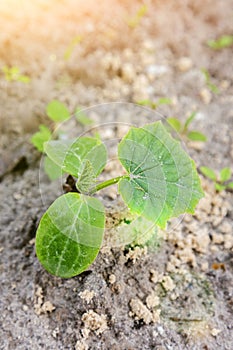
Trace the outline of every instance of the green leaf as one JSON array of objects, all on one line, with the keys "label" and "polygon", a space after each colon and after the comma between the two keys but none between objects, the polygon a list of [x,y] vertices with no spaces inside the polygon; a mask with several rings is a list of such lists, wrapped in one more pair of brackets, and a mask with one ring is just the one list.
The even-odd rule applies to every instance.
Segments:
[{"label": "green leaf", "polygon": [[81,36],[77,36],[73,38],[73,39],[68,46],[64,54],[64,59],[67,60],[70,58],[74,50],[75,46],[76,46],[82,41],[82,37]]},{"label": "green leaf", "polygon": [[49,157],[45,156],[44,161],[44,168],[45,172],[48,176],[51,181],[55,180],[61,177],[62,173],[61,167],[59,166],[50,159]]},{"label": "green leaf", "polygon": [[226,186],[228,187],[226,188],[233,189],[233,182],[228,183]]},{"label": "green leaf", "polygon": [[82,193],[86,194],[90,192],[90,190],[93,186],[95,182],[96,176],[93,168],[92,165],[89,160],[86,159],[82,164],[79,177],[76,183],[76,186],[79,192]]},{"label": "green leaf", "polygon": [[67,278],[77,275],[86,270],[91,263],[95,260],[101,246],[104,230],[105,219],[104,208],[102,204],[98,199],[74,193],[68,193],[56,199],[43,216],[39,225],[36,236],[36,253],[39,260],[45,269],[52,274],[60,277]]},{"label": "green leaf", "polygon": [[222,36],[216,40],[210,40],[207,42],[208,46],[212,48],[213,49],[217,50],[229,47],[232,45],[233,45],[233,35],[224,35]]},{"label": "green leaf", "polygon": [[147,106],[151,108],[151,109],[155,109],[157,108],[157,104],[154,102],[148,99],[144,99],[144,100],[137,101],[137,104],[144,106]]},{"label": "green leaf", "polygon": [[128,177],[122,178],[119,183],[119,191],[125,202],[132,212],[145,217],[163,228],[171,217],[180,215],[185,212],[190,213],[194,213],[194,209],[199,200],[203,195],[198,175],[196,171],[194,162],[191,160],[182,148],[178,141],[175,141],[160,122],[147,125],[142,128],[132,128],[119,144],[118,153],[120,161],[128,173]]},{"label": "green leaf", "polygon": [[173,128],[178,132],[182,131],[181,130],[181,125],[180,121],[176,118],[172,117],[168,118],[167,117],[167,121],[172,128]]},{"label": "green leaf", "polygon": [[215,170],[213,170],[210,168],[205,166],[201,166],[200,169],[200,170],[204,176],[205,175],[208,178],[214,181],[218,180],[217,179],[217,177],[214,171]]},{"label": "green leaf", "polygon": [[87,116],[81,109],[77,109],[75,114],[77,121],[81,124],[85,126],[87,125],[91,125],[93,124],[93,120],[88,117]]},{"label": "green leaf", "polygon": [[172,100],[169,98],[163,97],[165,98],[159,98],[157,102],[157,105],[168,105],[172,104]]},{"label": "green leaf", "polygon": [[207,140],[206,136],[200,132],[196,131],[191,131],[189,132],[188,132],[187,136],[190,140],[195,141],[197,141],[206,142]]},{"label": "green leaf", "polygon": [[61,166],[63,171],[72,175],[79,178],[83,170],[82,164],[84,160],[88,160],[92,166],[95,176],[98,176],[101,172],[106,164],[107,158],[107,153],[105,145],[101,141],[101,140],[89,137],[81,137],[73,141],[51,141],[45,144],[45,152],[57,165]]},{"label": "green leaf", "polygon": [[191,114],[186,120],[184,124],[184,130],[187,130],[189,126],[195,117],[196,116],[196,112],[192,112]]},{"label": "green leaf", "polygon": [[50,139],[52,135],[49,129],[44,125],[40,125],[39,128],[40,131],[36,132],[31,138],[31,141],[34,146],[41,152],[45,151],[44,150],[44,143],[50,140]]},{"label": "green leaf", "polygon": [[53,100],[47,105],[46,110],[46,112],[49,118],[54,121],[57,122],[61,122],[66,120],[70,118],[70,114],[68,110],[64,104],[59,101],[55,100]]},{"label": "green leaf", "polygon": [[227,167],[225,168],[223,168],[220,172],[220,178],[221,182],[223,182],[228,181],[231,177],[231,169]]},{"label": "green leaf", "polygon": [[226,189],[226,186],[218,183],[215,183],[215,189],[220,192],[221,191]]},{"label": "green leaf", "polygon": [[68,150],[71,146],[74,141],[75,140],[52,140],[50,141],[45,143],[44,146],[44,151],[47,155],[57,166],[61,167],[64,165],[64,161]]}]

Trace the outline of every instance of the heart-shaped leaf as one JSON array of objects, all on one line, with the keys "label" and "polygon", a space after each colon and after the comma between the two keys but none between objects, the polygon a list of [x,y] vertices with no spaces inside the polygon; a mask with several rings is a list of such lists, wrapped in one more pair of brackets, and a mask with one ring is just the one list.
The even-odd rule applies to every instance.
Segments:
[{"label": "heart-shaped leaf", "polygon": [[101,246],[104,231],[105,217],[104,208],[102,204],[98,199],[75,193],[68,193],[56,199],[43,216],[38,227],[36,238],[36,253],[39,260],[45,269],[52,274],[61,277],[68,278],[79,274],[85,270],[95,259]]},{"label": "heart-shaped leaf", "polygon": [[178,141],[174,140],[161,123],[157,122],[140,128],[131,128],[127,135],[123,138],[119,145],[118,150],[119,159],[129,175],[120,180],[119,185],[119,190],[125,202],[132,212],[144,216],[164,229],[166,222],[172,217],[177,216],[183,213],[194,213],[194,209],[199,200],[203,195],[198,175],[196,171],[194,162],[188,156],[183,149]]}]

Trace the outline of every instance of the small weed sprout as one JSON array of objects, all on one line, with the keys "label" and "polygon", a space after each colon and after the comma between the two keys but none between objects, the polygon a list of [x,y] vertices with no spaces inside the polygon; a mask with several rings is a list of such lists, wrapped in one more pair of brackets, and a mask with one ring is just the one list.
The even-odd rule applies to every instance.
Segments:
[{"label": "small weed sprout", "polygon": [[226,48],[227,48],[233,45],[233,35],[222,35],[222,36],[218,38],[215,40],[209,40],[207,43],[207,45],[211,48],[215,50],[220,50]]},{"label": "small weed sprout", "polygon": [[201,166],[200,169],[203,175],[213,181],[215,185],[215,189],[218,191],[227,190],[233,190],[233,182],[231,181],[230,180],[232,176],[232,172],[230,168],[228,167],[222,168],[218,175],[213,169],[205,166]]},{"label": "small weed sprout", "polygon": [[172,100],[170,98],[164,97],[162,97],[157,100],[158,101],[153,101],[149,99],[141,100],[136,103],[142,106],[146,106],[150,108],[155,110],[157,108],[161,105],[170,105],[172,104]]},{"label": "small weed sprout", "polygon": [[16,82],[29,83],[31,79],[30,78],[29,76],[21,74],[20,71],[20,70],[17,66],[9,67],[8,66],[4,66],[3,68],[2,66],[2,71],[4,74],[5,80],[9,82]]},{"label": "small weed sprout", "polygon": [[144,3],[138,10],[135,15],[128,19],[127,23],[130,28],[134,28],[138,27],[139,23],[140,25],[141,20],[146,14],[148,10],[147,6]]},{"label": "small weed sprout", "polygon": [[118,146],[118,159],[125,170],[119,176],[100,182],[97,178],[103,171],[107,162],[107,150],[100,138],[88,137],[80,137],[74,140],[54,140],[44,143],[44,151],[49,159],[64,173],[73,178],[72,191],[62,195],[55,200],[42,217],[36,235],[36,253],[39,260],[45,269],[52,274],[60,277],[67,278],[77,275],[86,270],[91,263],[95,260],[101,247],[105,225],[105,210],[101,201],[95,194],[108,186],[118,185],[118,191],[130,213],[136,218],[128,226],[133,225],[133,231],[141,230],[146,233],[146,227],[150,225],[165,228],[168,220],[183,213],[193,213],[196,206],[203,194],[199,179],[194,162],[186,153],[179,142],[173,139],[161,122],[156,122],[139,128],[131,127]]},{"label": "small weed sprout", "polygon": [[214,93],[214,94],[218,94],[219,93],[219,89],[212,81],[210,74],[207,69],[203,68],[202,67],[201,71],[204,76],[206,84],[210,91]]},{"label": "small weed sprout", "polygon": [[175,129],[175,130],[181,137],[184,136],[188,139],[192,141],[197,141],[206,142],[207,140],[206,136],[202,133],[198,131],[194,130],[190,130],[190,125],[194,119],[196,115],[196,112],[192,112],[194,113],[191,113],[183,124],[177,118],[173,117],[167,118],[167,122],[169,123],[171,127]]}]

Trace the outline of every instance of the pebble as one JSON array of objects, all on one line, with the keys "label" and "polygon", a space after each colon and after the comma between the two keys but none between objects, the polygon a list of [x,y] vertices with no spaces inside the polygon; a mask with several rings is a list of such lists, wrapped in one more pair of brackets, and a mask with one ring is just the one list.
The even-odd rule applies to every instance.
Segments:
[{"label": "pebble", "polygon": [[186,57],[181,57],[177,62],[176,67],[177,65],[177,67],[181,72],[185,72],[189,70],[193,67],[193,63],[191,59],[192,58]]},{"label": "pebble", "polygon": [[211,93],[207,88],[203,88],[199,93],[200,96],[202,101],[203,101],[203,103],[207,105],[211,102],[212,98],[212,94]]}]

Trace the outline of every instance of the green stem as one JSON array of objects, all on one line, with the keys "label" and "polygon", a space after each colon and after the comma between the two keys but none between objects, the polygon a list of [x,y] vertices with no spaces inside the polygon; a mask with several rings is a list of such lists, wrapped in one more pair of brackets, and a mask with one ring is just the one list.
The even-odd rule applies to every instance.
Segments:
[{"label": "green stem", "polygon": [[123,176],[119,176],[105,181],[101,183],[100,183],[93,188],[91,192],[91,194],[93,194],[97,192],[102,189],[107,187],[118,183],[121,179],[125,178],[129,178],[129,175],[121,175]]}]

